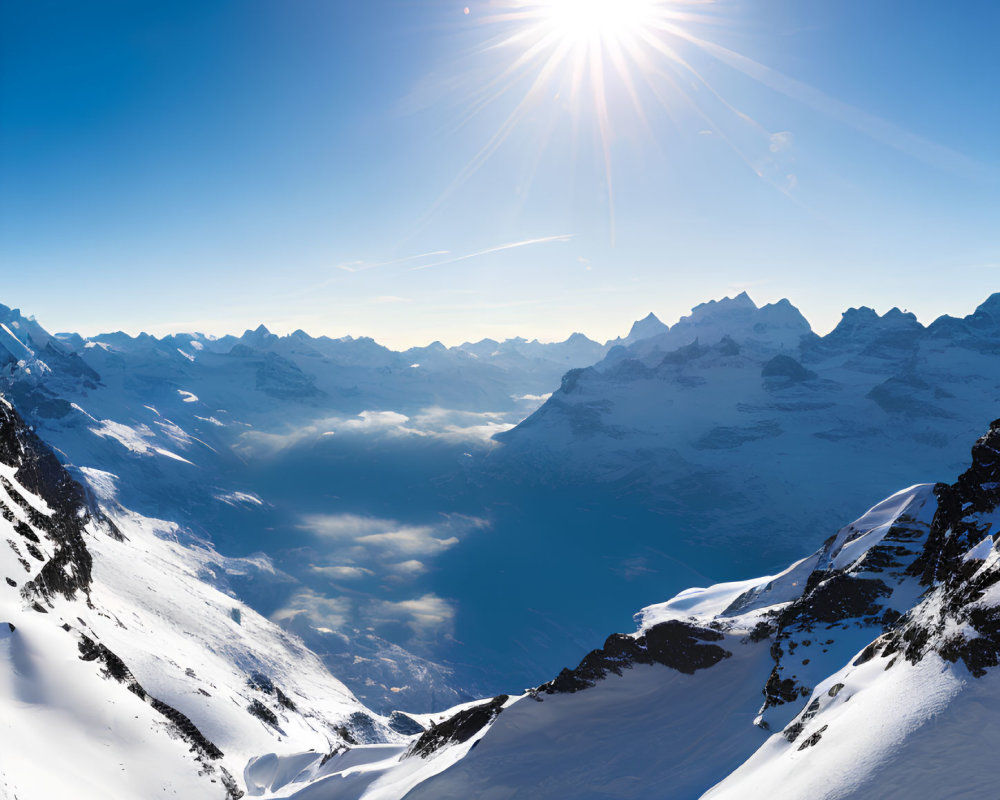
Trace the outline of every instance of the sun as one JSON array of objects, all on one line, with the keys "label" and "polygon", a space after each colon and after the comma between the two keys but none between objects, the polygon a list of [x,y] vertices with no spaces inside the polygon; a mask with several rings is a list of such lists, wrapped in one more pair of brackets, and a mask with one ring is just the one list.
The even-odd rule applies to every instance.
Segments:
[{"label": "sun", "polygon": [[[660,148],[659,135],[664,123],[673,125],[685,117],[732,149],[759,177],[765,178],[760,157],[748,155],[728,130],[757,150],[763,145],[773,148],[774,139],[764,126],[724,97],[695,66],[706,56],[767,84],[787,85],[792,82],[713,40],[729,20],[720,0],[482,0],[465,15],[483,35],[472,52],[488,67],[463,104],[462,124],[495,105],[506,106],[507,114],[494,133],[460,171],[445,194],[462,184],[501,148],[522,123],[533,125],[531,169],[543,162],[543,154],[550,144],[575,148],[594,141],[603,167],[603,191],[606,195],[611,242],[615,239],[613,155],[628,148]],[[775,80],[760,77],[775,74]]]},{"label": "sun", "polygon": [[593,45],[612,40],[619,41],[647,33],[652,29],[656,16],[656,3],[652,0],[548,0],[538,5],[538,22],[541,26],[550,28],[552,35],[563,39],[571,45]]},{"label": "sun", "polygon": [[[459,184],[480,167],[502,144],[522,121],[546,108],[559,113],[568,112],[574,126],[594,123],[604,166],[612,239],[614,226],[611,144],[617,128],[647,128],[645,110],[651,96],[662,103],[662,94],[655,82],[671,81],[670,68],[689,69],[673,45],[684,33],[684,25],[704,18],[697,10],[713,0],[490,0],[477,21],[498,33],[485,43],[481,53],[493,55],[498,68],[493,78],[481,85],[466,109],[468,118],[505,96],[521,95],[506,120],[455,180]],[[632,109],[626,124],[619,97]]]}]

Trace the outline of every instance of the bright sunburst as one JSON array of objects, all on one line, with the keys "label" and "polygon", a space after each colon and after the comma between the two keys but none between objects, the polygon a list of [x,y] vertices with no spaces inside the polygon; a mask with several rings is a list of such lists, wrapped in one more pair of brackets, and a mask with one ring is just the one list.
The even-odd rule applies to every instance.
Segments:
[{"label": "bright sunburst", "polygon": [[494,78],[481,88],[478,99],[470,105],[470,116],[506,94],[520,95],[506,121],[461,174],[463,180],[495,152],[524,117],[546,107],[568,110],[577,124],[585,116],[596,125],[604,162],[613,238],[613,194],[610,144],[615,132],[616,112],[630,107],[629,127],[646,126],[645,107],[650,100],[668,106],[668,95],[684,95],[677,75],[706,84],[675,48],[678,43],[695,41],[687,33],[685,25],[715,20],[702,11],[712,0],[492,0],[478,21],[496,31],[485,50],[506,56]]},{"label": "bright sunburst", "polygon": [[552,34],[575,44],[585,44],[596,43],[602,40],[619,40],[637,35],[649,28],[655,19],[656,3],[651,0],[549,0],[539,6],[539,22],[551,28]]}]

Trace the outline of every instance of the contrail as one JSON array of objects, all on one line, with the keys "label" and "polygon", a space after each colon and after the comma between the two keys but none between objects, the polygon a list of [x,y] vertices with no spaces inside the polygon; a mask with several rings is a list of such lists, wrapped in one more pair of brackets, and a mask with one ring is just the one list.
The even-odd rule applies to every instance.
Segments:
[{"label": "contrail", "polygon": [[416,271],[458,262],[498,252],[532,245],[553,242],[568,242],[573,238],[573,234],[565,234],[535,238],[504,244],[479,251],[419,266],[411,267],[409,271]]},{"label": "contrail", "polygon": [[451,251],[443,250],[438,250],[416,255],[399,258],[387,261],[369,264],[365,262],[361,261],[348,262],[337,265],[337,268],[349,272],[358,272],[376,268],[398,264],[434,256],[448,255]]}]

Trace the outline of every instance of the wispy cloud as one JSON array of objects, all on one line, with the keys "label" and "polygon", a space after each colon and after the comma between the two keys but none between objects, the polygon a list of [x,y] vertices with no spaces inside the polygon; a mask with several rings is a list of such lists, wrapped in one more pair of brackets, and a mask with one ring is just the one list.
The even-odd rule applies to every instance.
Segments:
[{"label": "wispy cloud", "polygon": [[318,440],[323,436],[392,438],[403,437],[413,441],[428,440],[441,440],[490,446],[493,435],[511,428],[533,409],[520,408],[502,412],[475,412],[429,407],[411,415],[390,411],[364,411],[353,417],[331,417],[319,419],[283,434],[249,431],[242,433],[237,448],[244,456],[259,458],[273,457],[293,447]]},{"label": "wispy cloud", "polygon": [[337,265],[337,268],[344,271],[354,273],[387,266],[397,265],[409,262],[439,256],[448,255],[451,251],[443,250],[438,250],[379,262],[371,262],[360,260],[345,262]]},{"label": "wispy cloud", "polygon": [[363,567],[342,565],[328,566],[323,566],[313,565],[310,569],[314,573],[327,577],[334,580],[356,580],[368,577],[372,577],[376,574],[371,570]]},{"label": "wispy cloud", "polygon": [[319,631],[343,633],[357,627],[377,630],[402,625],[408,627],[415,643],[441,636],[450,636],[454,625],[455,609],[452,603],[432,593],[401,600],[393,600],[357,597],[328,597],[306,586],[293,594],[282,607],[270,616],[274,621],[287,623],[300,619]]},{"label": "wispy cloud", "polygon": [[507,250],[554,242],[567,242],[574,238],[572,234],[547,236],[507,243],[463,255],[445,259],[426,264],[415,266],[408,268],[412,271],[422,270],[426,269],[464,261]]},{"label": "wispy cloud", "polygon": [[349,599],[340,597],[327,597],[309,588],[303,588],[288,599],[283,607],[272,614],[272,619],[281,622],[290,620],[300,615],[304,615],[313,623],[314,627],[335,630],[343,628],[347,625],[354,613],[353,603]]},{"label": "wispy cloud", "polygon": [[462,537],[474,530],[489,527],[484,519],[458,514],[442,515],[429,524],[408,524],[394,520],[350,514],[311,514],[300,517],[299,529],[309,532],[322,542],[331,566],[313,566],[313,571],[331,578],[358,578],[382,574],[386,568],[396,575],[411,576],[424,572],[425,566],[418,558],[433,557],[457,545]]},{"label": "wispy cloud", "polygon": [[432,593],[428,593],[418,598],[395,602],[391,601],[381,601],[372,605],[372,617],[375,624],[395,622],[407,625],[417,637],[421,638],[450,633],[454,621],[455,611],[452,604]]}]

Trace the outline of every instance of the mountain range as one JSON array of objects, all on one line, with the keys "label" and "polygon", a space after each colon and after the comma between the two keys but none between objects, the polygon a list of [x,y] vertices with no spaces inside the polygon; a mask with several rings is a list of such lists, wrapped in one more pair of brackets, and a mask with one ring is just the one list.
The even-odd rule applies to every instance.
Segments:
[{"label": "mountain range", "polygon": [[262,327],[238,337],[54,336],[16,310],[2,309],[3,389],[99,508],[169,521],[178,543],[219,553],[216,583],[303,640],[363,703],[379,712],[427,713],[484,695],[539,684],[609,630],[622,629],[634,610],[692,586],[777,570],[820,541],[833,520],[852,519],[896,489],[960,470],[967,444],[995,413],[1000,320],[996,295],[966,319],[943,318],[926,327],[904,312],[851,309],[832,333],[818,337],[787,300],[760,308],[744,295],[704,304],[669,328],[651,315],[635,324],[628,336],[601,345],[578,335],[554,345],[514,340],[392,352],[368,339],[273,335]]},{"label": "mountain range", "polygon": [[993,530],[1000,519],[1000,419],[973,444],[971,463],[953,483],[922,484],[898,491],[827,537],[818,550],[773,575],[688,590],[639,612],[634,634],[613,634],[578,663],[533,688],[426,714],[379,715],[365,708],[298,639],[262,618],[219,585],[227,571],[226,558],[206,547],[180,542],[177,525],[96,503],[6,401],[0,404],[0,511],[8,542],[0,551],[0,693],[5,731],[0,793],[3,798],[180,796],[185,797],[361,798],[574,797],[752,798],[983,797],[992,792],[989,743],[997,732],[993,706],[1000,653],[1000,555]]}]

